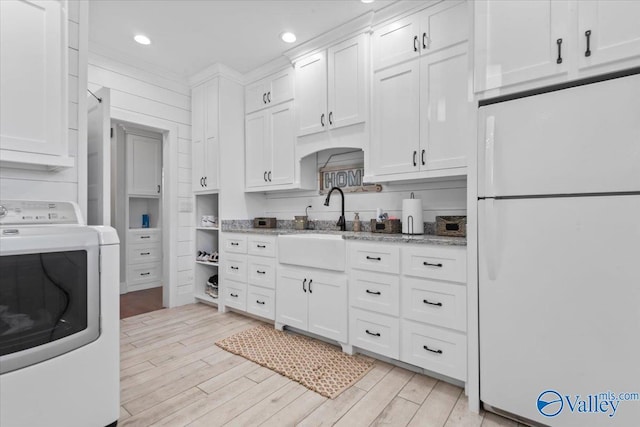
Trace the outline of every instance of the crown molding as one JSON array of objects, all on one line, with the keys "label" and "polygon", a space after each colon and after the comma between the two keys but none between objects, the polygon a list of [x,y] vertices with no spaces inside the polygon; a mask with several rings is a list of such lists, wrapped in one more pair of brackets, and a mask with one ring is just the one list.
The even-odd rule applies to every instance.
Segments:
[{"label": "crown molding", "polygon": [[189,84],[193,87],[199,84],[216,77],[222,77],[244,86],[244,79],[243,75],[231,68],[221,63],[215,63],[196,73],[189,78]]},{"label": "crown molding", "polygon": [[244,74],[244,85],[252,83],[262,79],[279,72],[284,69],[292,67],[293,64],[291,62],[286,56],[279,56],[273,60],[266,63]]}]

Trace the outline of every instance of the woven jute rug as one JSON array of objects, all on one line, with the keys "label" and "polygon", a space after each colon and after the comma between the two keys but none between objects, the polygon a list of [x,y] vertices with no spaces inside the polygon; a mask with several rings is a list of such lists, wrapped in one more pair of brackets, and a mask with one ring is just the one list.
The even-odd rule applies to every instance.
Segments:
[{"label": "woven jute rug", "polygon": [[233,335],[215,343],[219,347],[257,363],[285,376],[326,397],[333,399],[368,372],[374,365],[373,359],[359,355],[350,356],[342,352],[339,348],[320,341],[303,336],[279,331],[268,325],[261,325]]}]

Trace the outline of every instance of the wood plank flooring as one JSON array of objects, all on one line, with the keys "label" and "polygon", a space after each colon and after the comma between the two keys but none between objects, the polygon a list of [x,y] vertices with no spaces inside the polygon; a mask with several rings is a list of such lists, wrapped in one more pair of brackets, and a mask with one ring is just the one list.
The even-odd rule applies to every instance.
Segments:
[{"label": "wood plank flooring", "polygon": [[219,314],[215,308],[202,304],[193,304],[142,314],[121,320],[121,415],[118,426],[274,426],[424,426],[467,427],[521,426],[514,422],[490,413],[475,414],[468,411],[467,398],[459,387],[379,361],[370,372],[334,400],[328,399],[283,376],[236,355],[226,352],[215,345],[216,341],[261,323],[256,320],[233,313]]}]

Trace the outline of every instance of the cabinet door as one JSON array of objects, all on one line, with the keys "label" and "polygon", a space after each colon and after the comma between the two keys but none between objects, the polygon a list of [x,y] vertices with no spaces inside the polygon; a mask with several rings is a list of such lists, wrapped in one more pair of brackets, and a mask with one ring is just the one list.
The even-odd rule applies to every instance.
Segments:
[{"label": "cabinet door", "polygon": [[272,107],[268,110],[269,122],[269,139],[264,159],[269,160],[271,165],[267,172],[268,185],[292,184],[294,180],[295,158],[295,140],[293,101],[278,106]]},{"label": "cabinet door", "polygon": [[420,103],[419,88],[420,84],[419,69],[419,60],[416,60],[374,73],[373,112],[373,122],[372,143],[370,148],[373,174],[378,175],[407,172],[418,170],[418,154],[420,132],[419,113]]},{"label": "cabinet door", "polygon": [[204,132],[205,102],[205,89],[203,84],[192,89],[192,190],[196,192],[204,190],[204,163],[205,153]]},{"label": "cabinet door", "polygon": [[205,84],[205,104],[206,108],[205,121],[205,138],[204,175],[204,185],[207,190],[219,189],[219,150],[218,127],[218,90],[218,79],[214,79]]},{"label": "cabinet door", "polygon": [[290,100],[294,98],[294,68],[288,68],[269,78],[269,81],[265,89],[266,93],[265,99],[269,105],[273,105]]},{"label": "cabinet door", "polygon": [[430,54],[466,41],[467,41],[469,25],[468,18],[468,5],[466,1],[460,2],[444,2],[432,8],[427,9],[421,13],[420,26],[420,48],[422,54]]},{"label": "cabinet door", "polygon": [[348,306],[347,287],[347,281],[346,276],[312,272],[310,275],[310,280],[308,283],[308,331],[341,342],[347,342],[348,333],[347,306]]},{"label": "cabinet door", "polygon": [[306,272],[289,269],[279,269],[276,284],[276,322],[283,325],[287,325],[304,330],[308,330],[307,303],[308,293],[307,284],[309,278]]},{"label": "cabinet door", "polygon": [[373,33],[373,69],[377,70],[394,65],[406,60],[419,56],[420,52],[419,27],[419,16],[415,14],[386,25]]},{"label": "cabinet door", "polygon": [[[577,2],[578,12],[578,55],[579,59],[578,64],[580,69],[626,59],[640,57],[640,2],[634,1],[591,0]],[[589,34],[589,49],[587,49],[587,30]]]},{"label": "cabinet door", "polygon": [[261,80],[257,82],[246,86],[245,91],[245,111],[247,114],[263,108],[267,106],[267,92],[265,80]]},{"label": "cabinet door", "polygon": [[326,52],[320,52],[296,63],[296,104],[298,119],[298,130],[297,135],[301,136],[316,133],[325,130],[328,123],[328,118],[326,117],[327,99],[327,85]]},{"label": "cabinet door", "polygon": [[267,140],[269,136],[268,123],[269,110],[262,110],[246,116],[245,123],[245,161],[246,187],[259,187],[267,185],[267,157],[265,157],[265,148],[268,144]]},{"label": "cabinet door", "polygon": [[[481,91],[552,76],[567,72],[567,59],[569,31],[568,27],[569,17],[569,6],[566,0],[488,0],[476,2],[475,25],[475,62],[476,66],[475,81],[475,91]],[[561,38],[562,63],[558,63],[558,42]]]},{"label": "cabinet door", "polygon": [[471,127],[473,123],[473,106],[469,101],[467,44],[460,45],[421,58],[421,135],[420,166],[421,170],[434,170],[466,166],[466,154],[469,138],[473,138]]},{"label": "cabinet door", "polygon": [[328,49],[328,122],[330,129],[365,122],[367,117],[366,86],[367,67],[366,63],[367,39],[364,34],[353,39],[344,42]]},{"label": "cabinet door", "polygon": [[137,195],[159,195],[161,190],[160,184],[161,180],[161,153],[162,141],[152,138],[128,133],[126,137],[127,149],[127,190],[128,194]]},{"label": "cabinet door", "polygon": [[61,1],[0,1],[0,77],[1,81],[0,112],[0,149],[54,155],[67,155],[66,124],[67,99],[66,74],[67,42],[63,25],[67,26],[67,19]]}]

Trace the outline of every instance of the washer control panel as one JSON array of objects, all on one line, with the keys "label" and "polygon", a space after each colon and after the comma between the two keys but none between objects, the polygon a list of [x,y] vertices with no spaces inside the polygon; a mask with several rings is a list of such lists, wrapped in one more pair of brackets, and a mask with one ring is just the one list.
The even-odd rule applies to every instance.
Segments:
[{"label": "washer control panel", "polygon": [[27,201],[19,200],[0,200],[0,225],[24,225],[47,224],[82,224],[82,218],[77,204],[70,202]]}]

